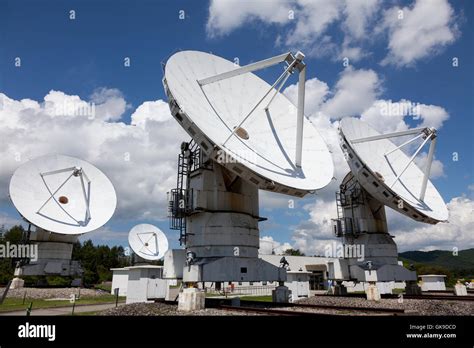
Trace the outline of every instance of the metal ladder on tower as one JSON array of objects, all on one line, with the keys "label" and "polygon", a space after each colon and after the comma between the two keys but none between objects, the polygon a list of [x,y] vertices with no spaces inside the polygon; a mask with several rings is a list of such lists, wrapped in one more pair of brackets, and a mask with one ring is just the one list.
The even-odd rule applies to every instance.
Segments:
[{"label": "metal ladder on tower", "polygon": [[[337,219],[334,220],[335,222],[334,232],[337,237],[341,237],[346,234],[356,235],[359,231],[357,220],[354,219],[353,212],[354,207],[360,204],[361,197],[361,192],[357,182],[353,176],[349,181],[342,185],[341,184],[340,190],[336,192]],[[350,216],[346,216],[350,212]]]},{"label": "metal ladder on tower", "polygon": [[337,237],[341,237],[345,233],[346,227],[342,204],[342,198],[344,195],[341,191],[337,191],[336,194],[337,217],[337,219],[333,219],[334,223],[335,221],[335,228],[334,232]]},{"label": "metal ladder on tower", "polygon": [[189,143],[183,142],[181,146],[181,152],[178,156],[178,162],[177,183],[176,188],[171,190],[171,196],[169,200],[168,210],[170,221],[170,229],[179,230],[180,234],[179,240],[181,245],[185,244],[187,236],[186,229],[186,216],[191,212],[192,192],[188,187],[189,173],[199,165],[199,154],[200,150],[197,144],[192,139]]}]

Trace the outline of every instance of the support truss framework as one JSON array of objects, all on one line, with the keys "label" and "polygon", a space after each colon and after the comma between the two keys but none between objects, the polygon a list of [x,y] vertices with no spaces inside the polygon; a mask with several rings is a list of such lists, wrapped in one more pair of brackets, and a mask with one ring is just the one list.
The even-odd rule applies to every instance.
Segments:
[{"label": "support truss framework", "polygon": [[304,108],[305,92],[306,66],[303,62],[305,55],[299,51],[294,55],[290,52],[260,61],[226,72],[199,80],[197,81],[201,87],[206,85],[247,73],[263,69],[283,62],[287,63],[286,69],[278,78],[271,87],[250,111],[234,129],[221,146],[224,146],[235,133],[254,112],[266,97],[273,91],[275,92],[265,108],[267,110],[274,99],[295,69],[299,70],[298,95],[297,116],[296,139],[296,145],[295,162],[296,166],[301,167],[302,157],[303,126],[304,122]]},{"label": "support truss framework", "polygon": [[396,151],[418,139],[423,138],[424,140],[411,157],[402,170],[388,187],[392,188],[401,177],[428,141],[431,140],[427,159],[424,170],[424,174],[419,197],[420,201],[423,201],[425,197],[427,184],[430,174],[437,138],[436,129],[426,127],[424,128],[418,128],[406,131],[396,132],[374,136],[355,139],[350,142],[353,144],[378,140],[410,135],[414,135],[416,136],[384,154],[385,157],[388,161],[388,156],[392,153]]},{"label": "support truss framework", "polygon": [[[50,195],[37,211],[38,214],[41,214],[41,211],[52,198],[64,212],[75,221],[79,224],[81,223],[78,221],[68,213],[54,197],[57,192],[73,177],[79,177],[80,181],[86,208],[84,224],[86,224],[90,221],[91,217],[90,208],[90,198],[91,182],[90,180],[82,168],[78,167],[72,167],[48,172],[40,173],[42,179],[44,184]],[[46,182],[44,177],[46,176],[63,173],[68,172],[72,173],[58,186],[54,192],[50,189]]]}]

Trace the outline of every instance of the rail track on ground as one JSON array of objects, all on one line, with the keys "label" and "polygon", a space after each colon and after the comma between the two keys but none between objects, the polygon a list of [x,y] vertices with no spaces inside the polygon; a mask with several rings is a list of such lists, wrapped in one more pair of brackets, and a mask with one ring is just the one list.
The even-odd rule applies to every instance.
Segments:
[{"label": "rail track on ground", "polygon": [[431,295],[425,294],[427,295],[403,295],[404,300],[405,299],[417,299],[426,300],[424,299],[433,300],[440,300],[459,301],[474,301],[474,296],[470,295],[465,296],[447,295]]},{"label": "rail track on ground", "polygon": [[[241,300],[239,304],[232,304],[232,301],[227,299],[206,299],[206,307],[208,306],[224,310],[235,311],[243,311],[269,315],[288,315],[293,316],[297,315],[308,316],[324,316],[347,315],[347,312],[371,313],[375,313],[383,315],[404,315],[406,310],[397,308],[372,307],[336,305],[316,304],[288,303],[280,303],[256,301]],[[315,310],[332,310],[337,313],[327,313],[315,312]]]},{"label": "rail track on ground", "polygon": [[225,305],[221,305],[216,307],[218,309],[229,311],[251,312],[254,313],[267,315],[290,316],[330,316],[331,314],[324,313],[320,313],[305,311],[297,311],[281,309],[267,308],[257,307],[235,306]]},{"label": "rail track on ground", "polygon": [[[433,300],[438,300],[461,301],[474,301],[474,296],[472,295],[461,296],[457,296],[453,294],[449,295],[447,294],[432,294],[426,293],[421,295],[410,295],[402,294],[403,299]],[[336,295],[319,294],[313,296],[328,297],[343,297],[341,298],[348,297],[364,298],[367,296],[364,294],[358,294]],[[394,294],[382,294],[381,297],[383,299],[395,299],[400,298],[400,295]]]},{"label": "rail track on ground", "polygon": [[[453,290],[431,290],[427,291],[423,291],[424,294],[437,294],[441,293],[442,294],[453,294]],[[471,289],[467,288],[467,293],[470,294],[474,295],[474,289]]]}]

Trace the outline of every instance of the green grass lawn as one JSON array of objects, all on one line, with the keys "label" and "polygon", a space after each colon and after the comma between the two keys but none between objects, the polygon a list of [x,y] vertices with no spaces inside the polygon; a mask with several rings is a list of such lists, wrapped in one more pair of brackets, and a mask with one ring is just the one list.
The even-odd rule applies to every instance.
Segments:
[{"label": "green grass lawn", "polygon": [[269,296],[241,296],[241,300],[255,301],[268,302],[272,302],[272,296],[268,295]]},{"label": "green grass lawn", "polygon": [[392,289],[392,294],[400,294],[405,292],[405,289],[401,289],[397,288],[396,289]]},{"label": "green grass lawn", "polygon": [[224,294],[212,293],[206,293],[206,297],[217,297],[224,296]]},{"label": "green grass lawn", "polygon": [[[1,306],[0,304],[0,312],[4,312],[20,310],[26,310],[29,306],[32,301],[33,303],[32,309],[44,308],[65,307],[72,307],[72,303],[68,300],[59,300],[47,301],[43,299],[26,299],[24,303],[22,298],[7,298]],[[97,297],[87,297],[85,296],[76,301],[76,306],[81,305],[92,304],[111,303],[115,302],[115,296],[111,295],[104,295]],[[119,297],[119,302],[125,301],[125,297]]]},{"label": "green grass lawn", "polygon": [[94,288],[97,289],[105,291],[109,293],[111,293],[111,285],[97,284],[99,285],[95,285]]}]

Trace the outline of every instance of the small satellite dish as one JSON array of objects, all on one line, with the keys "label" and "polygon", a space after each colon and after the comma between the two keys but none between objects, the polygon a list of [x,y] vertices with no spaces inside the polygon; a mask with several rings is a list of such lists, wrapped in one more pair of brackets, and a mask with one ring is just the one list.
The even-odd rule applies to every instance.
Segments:
[{"label": "small satellite dish", "polygon": [[[331,155],[325,142],[314,126],[304,115],[304,96],[305,66],[302,60],[305,56],[300,52],[295,54],[287,53],[241,67],[221,57],[198,51],[182,51],[171,56],[165,65],[165,75],[163,81],[173,115],[204,152],[220,164],[247,181],[252,183],[262,189],[301,197],[325,186],[332,180],[334,168]],[[300,72],[298,108],[279,91],[297,66]],[[251,72],[286,61],[286,70],[272,86]]]},{"label": "small satellite dish", "polygon": [[[371,195],[384,204],[417,221],[433,224],[446,221],[449,215],[445,202],[429,179],[430,168],[433,158],[436,139],[436,130],[429,128],[420,128],[388,134],[381,134],[375,130],[368,124],[356,118],[344,118],[340,124],[341,145],[352,172],[359,182]],[[431,141],[424,172],[414,162],[415,157],[430,139]],[[423,139],[422,143],[410,158],[400,149],[418,139]],[[388,138],[398,137],[411,135],[415,137],[397,146]]]},{"label": "small satellite dish", "polygon": [[86,233],[97,229],[104,225],[112,216],[115,210],[117,201],[116,195],[113,185],[103,172],[91,164],[83,160],[68,156],[54,154],[43,156],[27,162],[16,169],[10,181],[9,191],[11,200],[21,215],[32,224],[50,232],[72,235]]},{"label": "small satellite dish", "polygon": [[133,251],[139,256],[147,260],[160,260],[168,249],[168,241],[166,235],[157,227],[150,224],[140,224],[135,226],[130,230],[128,238],[129,244]]}]

